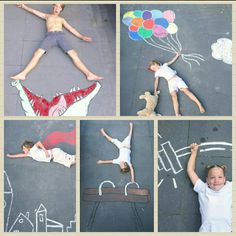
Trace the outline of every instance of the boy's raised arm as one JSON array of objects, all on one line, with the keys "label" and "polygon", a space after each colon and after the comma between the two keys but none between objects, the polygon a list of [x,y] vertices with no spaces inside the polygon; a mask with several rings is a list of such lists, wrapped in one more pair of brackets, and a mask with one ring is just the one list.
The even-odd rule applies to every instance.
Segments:
[{"label": "boy's raised arm", "polygon": [[158,93],[158,87],[159,81],[159,77],[156,77],[154,81],[154,95],[156,96]]},{"label": "boy's raised arm", "polygon": [[131,182],[135,182],[135,174],[133,166],[131,164],[130,168],[131,180]]},{"label": "boy's raised arm", "polygon": [[191,154],[187,165],[187,172],[190,179],[193,185],[195,185],[197,181],[199,178],[195,171],[196,163],[197,154],[199,146],[198,144],[194,143],[190,145],[191,150]]},{"label": "boy's raised arm", "polygon": [[17,7],[21,8],[39,17],[43,19],[46,19],[48,15],[48,14],[41,12],[25,5],[26,4],[17,4]]},{"label": "boy's raised arm", "polygon": [[167,65],[171,65],[172,64],[177,60],[180,55],[179,51],[178,53],[176,53],[175,57],[173,59],[166,63]]},{"label": "boy's raised arm", "polygon": [[83,35],[74,28],[64,19],[63,20],[63,26],[70,32],[74,35],[82,40],[87,42],[91,42],[92,40],[92,38],[87,36]]}]

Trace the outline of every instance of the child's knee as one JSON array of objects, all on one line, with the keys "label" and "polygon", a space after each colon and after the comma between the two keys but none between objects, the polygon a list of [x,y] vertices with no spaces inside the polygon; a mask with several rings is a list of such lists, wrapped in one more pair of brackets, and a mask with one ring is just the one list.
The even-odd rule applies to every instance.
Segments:
[{"label": "child's knee", "polygon": [[73,59],[77,57],[78,57],[78,55],[76,51],[72,49],[73,50],[68,51],[68,55]]}]

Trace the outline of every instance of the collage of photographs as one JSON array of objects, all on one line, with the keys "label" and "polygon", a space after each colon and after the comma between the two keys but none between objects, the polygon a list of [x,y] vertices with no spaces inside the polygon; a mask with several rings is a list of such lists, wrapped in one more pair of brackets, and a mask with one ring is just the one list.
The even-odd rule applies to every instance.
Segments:
[{"label": "collage of photographs", "polygon": [[29,2],[1,3],[3,14],[4,49],[3,120],[3,165],[4,207],[3,232],[89,232],[151,232],[157,234],[163,232],[233,232],[232,187],[233,99],[232,61],[233,15],[235,5],[231,2],[204,3],[200,2],[122,2],[114,1],[105,2]]}]

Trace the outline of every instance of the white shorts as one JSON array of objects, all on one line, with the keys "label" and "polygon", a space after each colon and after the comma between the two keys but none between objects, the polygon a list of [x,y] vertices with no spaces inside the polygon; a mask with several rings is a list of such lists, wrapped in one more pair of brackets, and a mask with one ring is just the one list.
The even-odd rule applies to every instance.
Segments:
[{"label": "white shorts", "polygon": [[75,155],[71,155],[65,152],[59,148],[54,148],[50,151],[52,151],[53,161],[54,162],[61,164],[69,168],[71,167],[71,165],[75,163]]},{"label": "white shorts", "polygon": [[122,142],[117,139],[112,139],[112,140],[111,142],[116,145],[119,149],[124,148],[124,147],[130,149],[130,147],[131,137],[129,136],[127,136]]},{"label": "white shorts", "polygon": [[169,92],[172,93],[174,91],[178,92],[178,89],[187,88],[188,88],[188,87],[184,81],[182,80],[183,79],[177,76],[174,76],[176,77],[168,81]]}]

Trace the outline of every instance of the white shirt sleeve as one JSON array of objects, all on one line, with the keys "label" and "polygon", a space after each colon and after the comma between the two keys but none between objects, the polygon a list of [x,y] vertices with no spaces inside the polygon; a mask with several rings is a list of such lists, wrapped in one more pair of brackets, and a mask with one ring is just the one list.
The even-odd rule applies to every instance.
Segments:
[{"label": "white shirt sleeve", "polygon": [[33,157],[31,156],[35,156],[34,155],[38,150],[38,148],[35,144],[30,150],[28,154],[28,156]]},{"label": "white shirt sleeve", "polygon": [[118,157],[117,159],[113,159],[112,162],[114,164],[118,164],[119,166],[120,163]]},{"label": "white shirt sleeve", "polygon": [[198,179],[194,186],[193,190],[198,193],[198,192],[202,192],[205,191],[206,185],[201,179]]}]

